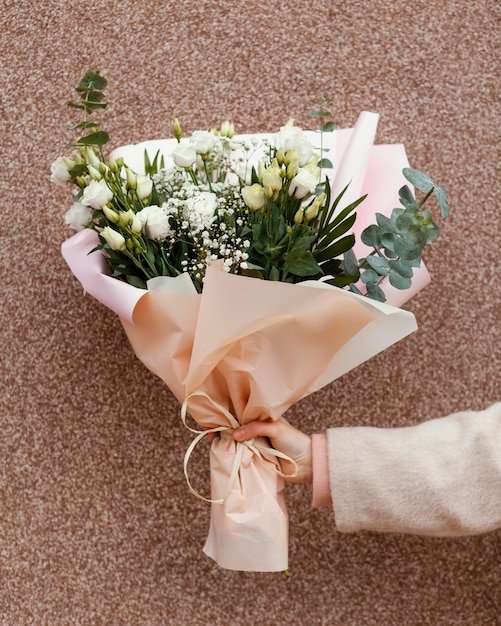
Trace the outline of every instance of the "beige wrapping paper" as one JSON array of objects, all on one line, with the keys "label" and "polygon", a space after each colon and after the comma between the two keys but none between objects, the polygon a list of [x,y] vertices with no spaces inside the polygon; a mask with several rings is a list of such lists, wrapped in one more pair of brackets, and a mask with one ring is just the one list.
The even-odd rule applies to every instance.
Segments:
[{"label": "beige wrapping paper", "polygon": [[[372,303],[331,287],[320,288],[264,281],[227,274],[212,266],[208,271],[202,296],[149,292],[139,302],[134,311],[132,323],[123,321],[124,328],[139,359],[165,382],[182,403],[186,398],[187,409],[202,429],[233,426],[224,414],[229,413],[240,425],[255,419],[277,419],[293,404],[310,393],[337,353],[367,325],[379,319]],[[272,457],[265,461],[245,446],[237,476],[225,498],[239,443],[222,436],[212,443],[210,456],[211,490],[211,524],[204,551],[224,568],[251,571],[278,571],[287,569],[288,522],[283,497],[283,480],[273,468],[280,468]]]}]

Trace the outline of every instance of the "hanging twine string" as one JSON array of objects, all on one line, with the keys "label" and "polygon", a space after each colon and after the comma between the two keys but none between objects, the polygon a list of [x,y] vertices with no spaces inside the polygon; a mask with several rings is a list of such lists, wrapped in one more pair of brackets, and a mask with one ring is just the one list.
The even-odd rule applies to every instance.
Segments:
[{"label": "hanging twine string", "polygon": [[[237,478],[245,448],[249,449],[264,466],[268,470],[283,478],[292,478],[298,475],[298,464],[287,455],[271,447],[263,446],[251,439],[242,442],[233,440],[232,432],[240,427],[240,423],[227,409],[216,402],[207,394],[201,391],[195,391],[185,398],[181,408],[181,418],[183,423],[188,430],[196,435],[186,451],[184,459],[184,472],[189,490],[196,497],[209,503],[223,504],[229,495]],[[189,478],[188,467],[189,460],[195,448],[202,439],[212,433],[219,434],[222,438],[234,441],[236,445],[236,450],[230,475],[224,494],[221,498],[215,499],[207,498],[194,489]],[[210,402],[216,413],[226,419],[227,425],[218,426],[205,430],[199,430],[191,427],[187,422],[188,404],[190,399],[195,396],[204,397]],[[265,457],[271,455],[291,463],[296,470],[291,474],[285,474],[280,471],[275,463]]]}]

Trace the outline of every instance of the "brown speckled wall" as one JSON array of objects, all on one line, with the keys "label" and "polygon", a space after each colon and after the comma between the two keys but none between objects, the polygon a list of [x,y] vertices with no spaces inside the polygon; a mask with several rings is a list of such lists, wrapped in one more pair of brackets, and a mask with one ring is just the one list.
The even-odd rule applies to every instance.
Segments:
[{"label": "brown speckled wall", "polygon": [[[275,574],[232,573],[218,568],[201,553],[208,526],[209,508],[188,494],[181,466],[190,437],[179,424],[178,406],[169,391],[135,359],[116,316],[85,295],[60,256],[60,243],[70,234],[62,220],[70,201],[68,192],[49,183],[49,165],[63,150],[69,136],[64,126],[75,119],[65,105],[86,68],[99,68],[109,80],[106,126],[115,145],[169,135],[172,117],[178,116],[187,131],[215,126],[230,117],[241,132],[274,130],[291,116],[306,126],[312,99],[326,91],[334,101],[334,117],[340,127],[352,126],[363,109],[380,112],[377,142],[404,143],[413,166],[428,172],[448,189],[452,211],[439,242],[427,251],[426,261],[434,282],[406,305],[418,317],[418,332],[293,408],[288,418],[310,434],[334,425],[408,425],[465,408],[482,409],[500,398],[500,321],[499,82],[500,4],[494,0],[269,1],[257,0],[62,1],[2,0],[0,14],[0,292],[1,322],[0,465],[0,625],[5,626],[237,626],[258,625],[379,626],[495,626],[501,611],[501,533],[453,540],[366,533],[347,535],[336,532],[332,510],[310,510],[311,487],[288,485],[291,579]],[[208,465],[204,449],[192,463],[201,476]]]}]

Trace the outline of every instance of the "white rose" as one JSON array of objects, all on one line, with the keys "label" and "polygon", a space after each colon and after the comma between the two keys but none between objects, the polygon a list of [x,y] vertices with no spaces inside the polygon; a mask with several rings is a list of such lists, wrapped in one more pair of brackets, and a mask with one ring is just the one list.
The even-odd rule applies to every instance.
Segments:
[{"label": "white rose", "polygon": [[217,198],[215,194],[210,192],[203,192],[191,198],[187,199],[183,213],[183,217],[193,225],[202,228],[208,227],[215,219],[215,212],[217,204]]},{"label": "white rose", "polygon": [[108,226],[106,226],[101,232],[102,237],[104,238],[112,250],[120,250],[124,249],[125,245],[125,239],[120,233]]},{"label": "white rose", "polygon": [[113,198],[113,194],[107,185],[104,179],[99,181],[91,180],[88,186],[84,189],[82,201],[83,205],[89,206],[95,209],[100,209]]},{"label": "white rose", "polygon": [[289,188],[289,196],[294,195],[296,199],[301,199],[314,192],[318,182],[318,174],[311,169],[303,166],[299,171],[297,175],[291,180]]},{"label": "white rose", "polygon": [[163,208],[156,205],[153,205],[146,207],[137,213],[136,216],[144,227],[147,237],[153,240],[159,241],[165,239],[168,235],[170,231],[169,217]]},{"label": "white rose", "polygon": [[178,167],[185,168],[189,168],[195,163],[197,156],[195,147],[193,145],[186,143],[180,143],[172,153],[172,157],[175,163]]},{"label": "white rose", "polygon": [[152,191],[153,185],[152,179],[146,175],[137,175],[137,187],[136,191],[138,196],[142,201],[148,199]]},{"label": "white rose", "polygon": [[213,134],[208,131],[198,130],[200,131],[194,131],[190,139],[192,143],[194,143],[197,154],[204,155],[212,150],[216,142],[216,138]]},{"label": "white rose", "polygon": [[91,222],[92,218],[92,210],[80,203],[76,202],[70,208],[67,212],[65,218],[65,222],[73,229],[77,231],[83,230]]},{"label": "white rose", "polygon": [[310,141],[305,136],[301,128],[299,127],[286,125],[282,127],[277,135],[277,149],[282,148],[285,153],[292,149],[297,149],[299,165],[302,167],[310,160],[314,153],[314,148]]},{"label": "white rose", "polygon": [[63,185],[67,182],[70,181],[71,177],[68,171],[72,166],[76,164],[69,159],[61,156],[56,159],[50,166],[51,171],[51,175],[50,180],[54,183],[59,185]]}]

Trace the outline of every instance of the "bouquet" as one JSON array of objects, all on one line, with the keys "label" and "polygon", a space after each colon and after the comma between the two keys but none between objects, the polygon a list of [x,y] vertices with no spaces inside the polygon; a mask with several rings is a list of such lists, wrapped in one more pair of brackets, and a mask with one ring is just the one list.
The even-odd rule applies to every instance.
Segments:
[{"label": "bouquet", "polygon": [[[68,103],[83,112],[83,120],[71,128],[85,133],[74,144],[71,156],[59,157],[52,166],[52,180],[73,185],[76,193],[65,220],[78,232],[63,244],[62,253],[85,290],[118,314],[137,357],[167,384],[181,404],[180,419],[195,436],[185,455],[184,467],[189,491],[211,503],[211,523],[204,551],[224,568],[253,571],[287,571],[288,522],[283,495],[282,453],[263,439],[237,444],[230,435],[237,426],[255,419],[278,419],[292,405],[415,330],[415,316],[384,301],[400,304],[430,280],[421,260],[423,248],[437,237],[439,229],[423,205],[433,195],[438,201],[443,219],[449,214],[445,191],[427,176],[408,167],[403,146],[373,146],[377,115],[364,112],[353,130],[339,131],[324,119],[330,116],[327,98],[322,98],[313,116],[321,120],[321,131],[304,131],[290,122],[272,135],[235,135],[232,123],[224,122],[218,131],[196,131],[186,140],[178,120],[173,123],[174,138],[118,148],[106,157],[103,150],[109,138],[89,116],[95,110],[104,108],[105,79],[97,72],[88,71],[77,88],[81,101]],[[189,470],[189,459],[199,441],[214,432],[210,455],[211,495],[199,494]],[[403,176],[424,194],[418,202]],[[395,195],[401,206],[391,210]],[[372,202],[380,203],[382,211],[377,213]]]}]

